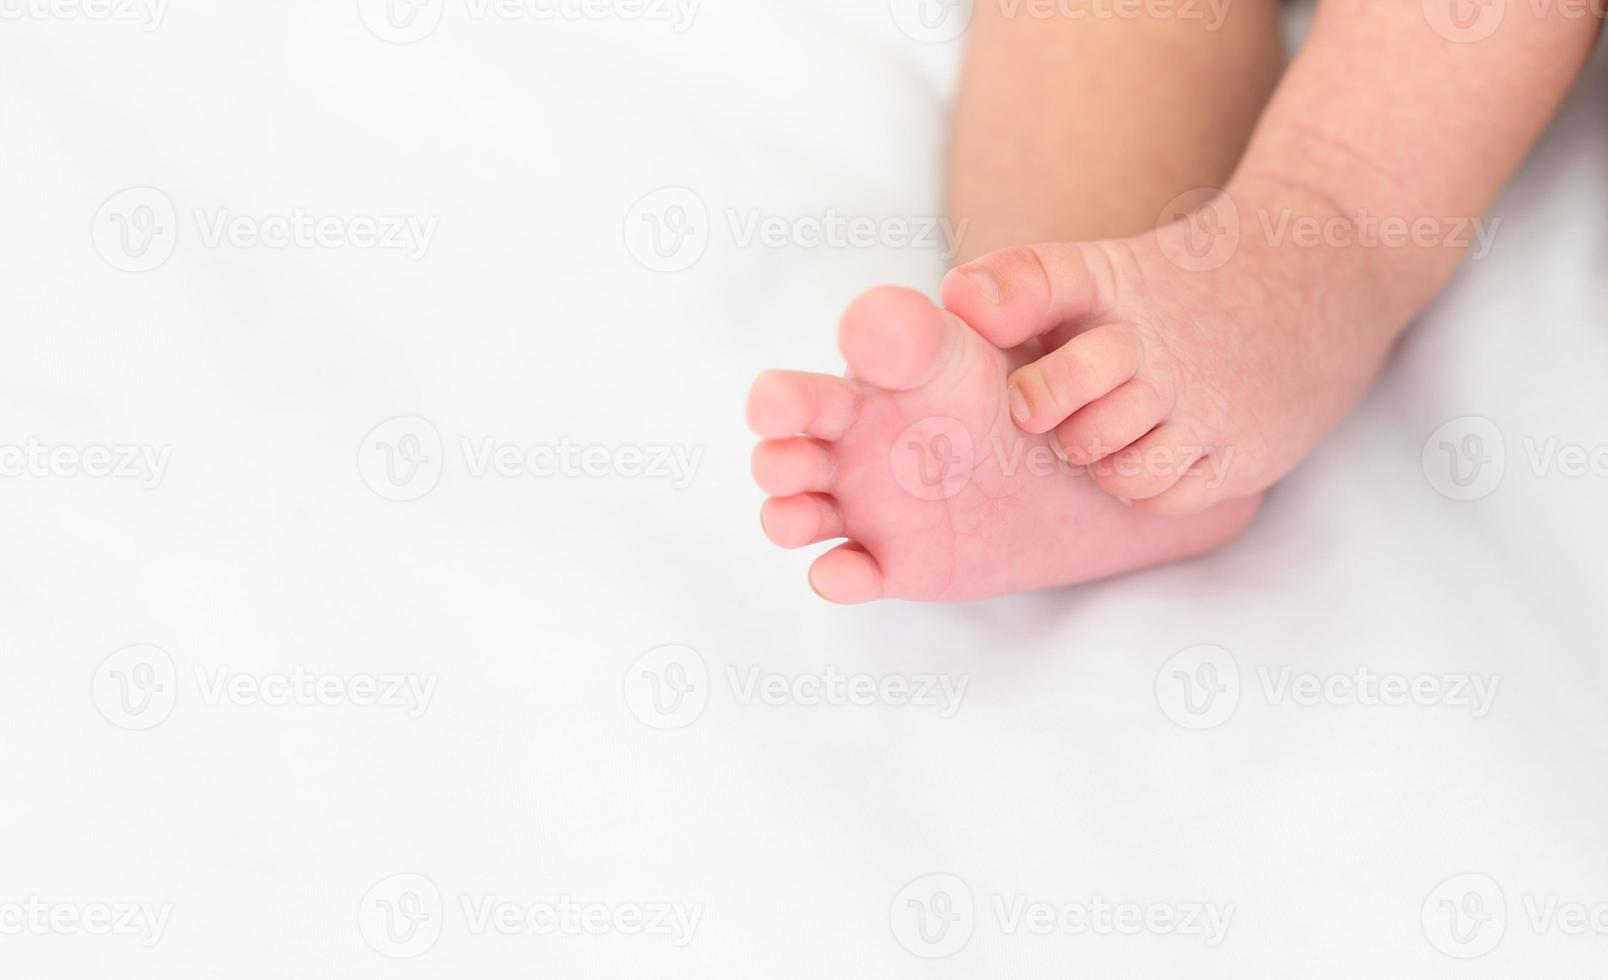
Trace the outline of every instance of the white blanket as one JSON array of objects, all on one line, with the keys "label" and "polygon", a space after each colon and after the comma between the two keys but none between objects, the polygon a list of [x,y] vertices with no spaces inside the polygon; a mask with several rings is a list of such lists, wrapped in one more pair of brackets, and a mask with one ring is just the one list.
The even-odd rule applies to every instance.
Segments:
[{"label": "white blanket", "polygon": [[941,145],[957,50],[945,23],[873,0],[516,4],[455,0],[233,4],[11,5],[0,31],[0,253],[7,276],[0,339],[0,737],[6,749],[0,808],[0,975],[11,977],[1558,977],[1599,975],[1608,952],[1603,602],[1608,588],[1608,132],[1600,61],[1499,207],[1495,243],[1410,335],[1364,408],[1281,487],[1251,532],[1215,556],[1095,585],[966,606],[827,607],[805,588],[807,556],[779,553],[760,536],[741,408],[749,379],[767,365],[835,371],[834,321],[857,290],[886,280],[931,289],[941,271]]}]

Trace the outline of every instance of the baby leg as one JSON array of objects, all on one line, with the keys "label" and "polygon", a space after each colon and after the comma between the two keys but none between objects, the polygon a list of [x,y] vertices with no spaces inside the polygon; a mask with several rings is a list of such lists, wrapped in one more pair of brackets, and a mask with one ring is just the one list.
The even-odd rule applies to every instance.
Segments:
[{"label": "baby leg", "polygon": [[[1153,228],[1167,203],[1188,190],[1226,185],[1284,66],[1277,0],[1220,0],[1139,4],[1137,9],[1105,0],[1063,0],[1054,6],[1004,0],[978,0],[953,120],[950,150],[950,209],[954,221],[968,221],[958,263],[1002,248],[1044,241],[1078,241],[1117,238]],[[1046,9],[1058,11],[1053,17],[1034,16]]]}]

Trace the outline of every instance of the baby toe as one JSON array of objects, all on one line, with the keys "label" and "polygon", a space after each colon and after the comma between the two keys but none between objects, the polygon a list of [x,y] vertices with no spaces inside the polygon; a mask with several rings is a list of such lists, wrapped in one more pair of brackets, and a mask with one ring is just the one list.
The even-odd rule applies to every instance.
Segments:
[{"label": "baby toe", "polygon": [[852,381],[818,373],[771,370],[760,375],[751,387],[747,408],[747,418],[751,431],[765,439],[783,439],[801,434],[827,440],[839,439],[850,428],[858,414],[859,390]]},{"label": "baby toe", "polygon": [[1186,516],[1201,513],[1225,502],[1224,486],[1227,474],[1227,459],[1215,453],[1209,453],[1194,462],[1178,481],[1162,493],[1147,499],[1133,501],[1132,506],[1139,511],[1160,516]]},{"label": "baby toe", "polygon": [[1096,484],[1108,493],[1126,500],[1135,501],[1156,497],[1175,485],[1211,449],[1195,439],[1189,427],[1181,424],[1164,423],[1132,445],[1091,465],[1089,471]]},{"label": "baby toe", "polygon": [[1171,400],[1153,384],[1142,378],[1129,381],[1077,411],[1055,429],[1054,438],[1066,459],[1077,465],[1090,465],[1133,444],[1155,428],[1172,408]]},{"label": "baby toe", "polygon": [[843,515],[835,500],[824,494],[807,493],[768,499],[761,509],[761,526],[771,541],[782,548],[792,549],[834,538],[843,537],[845,532]]},{"label": "baby toe", "polygon": [[1134,377],[1142,362],[1142,343],[1138,329],[1132,324],[1119,323],[1099,326],[1078,335],[1038,360],[1018,370],[1009,381],[1013,419],[1028,433],[1046,432],[1086,405],[1108,394]]},{"label": "baby toe", "polygon": [[1080,243],[1053,243],[1002,249],[950,271],[942,283],[941,294],[945,306],[998,348],[1012,348],[1068,322],[1081,322],[1096,317],[1108,306],[1107,267],[1097,246]]},{"label": "baby toe", "polygon": [[763,441],[755,448],[752,458],[752,472],[759,489],[775,497],[787,497],[802,493],[830,490],[835,463],[833,455],[822,443],[806,438]]},{"label": "baby toe", "polygon": [[879,287],[859,296],[844,313],[839,330],[839,344],[852,375],[884,390],[910,390],[924,385],[938,375],[956,347],[958,325],[923,294],[912,290],[893,287]]},{"label": "baby toe", "polygon": [[862,546],[855,542],[846,542],[823,555],[814,562],[809,573],[810,584],[816,593],[829,602],[846,605],[867,603],[882,598],[884,583],[883,575],[876,561]]}]

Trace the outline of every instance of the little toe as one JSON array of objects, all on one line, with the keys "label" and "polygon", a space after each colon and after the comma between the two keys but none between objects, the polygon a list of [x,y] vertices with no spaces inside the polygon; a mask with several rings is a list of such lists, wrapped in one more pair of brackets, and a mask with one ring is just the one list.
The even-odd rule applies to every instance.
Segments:
[{"label": "little toe", "polygon": [[1082,243],[1051,243],[1003,249],[951,270],[940,286],[944,305],[990,342],[1003,349],[1012,348],[1070,322],[1090,321],[1109,307],[1109,263],[1100,247]]},{"label": "little toe", "polygon": [[1010,380],[1012,415],[1023,430],[1032,433],[1046,432],[1089,403],[1110,393],[1136,376],[1143,359],[1142,339],[1137,327],[1127,322],[1099,326],[1080,334],[1038,360],[1019,369]]},{"label": "little toe", "polygon": [[1089,465],[1124,449],[1142,438],[1159,424],[1173,408],[1172,399],[1154,384],[1142,378],[1134,378],[1078,410],[1056,428],[1053,438],[1067,460],[1076,465]]},{"label": "little toe", "polygon": [[882,598],[884,583],[882,573],[874,558],[860,545],[851,541],[832,549],[815,561],[809,570],[810,585],[818,595],[832,603],[846,605],[867,603]]},{"label": "little toe", "polygon": [[761,526],[771,541],[782,548],[792,549],[843,536],[845,532],[843,515],[835,500],[826,494],[806,493],[792,496],[769,498],[761,508]]},{"label": "little toe", "polygon": [[1156,497],[1175,485],[1192,466],[1210,451],[1211,447],[1202,444],[1185,424],[1164,423],[1130,446],[1093,464],[1089,471],[1096,484],[1112,495],[1131,502]]},{"label": "little toe", "polygon": [[783,439],[801,434],[829,440],[839,439],[849,429],[858,414],[859,388],[847,379],[817,373],[771,370],[760,375],[753,384],[748,398],[747,417],[751,431],[765,439]]},{"label": "little toe", "polygon": [[1133,501],[1132,506],[1139,511],[1160,516],[1187,516],[1201,513],[1225,502],[1224,487],[1227,476],[1227,459],[1217,454],[1207,454],[1196,461],[1175,484],[1163,492],[1151,498]]},{"label": "little toe", "polygon": [[934,380],[953,353],[959,325],[927,297],[913,290],[894,287],[879,287],[865,293],[852,302],[841,320],[838,342],[852,375],[884,390],[911,390]]},{"label": "little toe", "polygon": [[802,493],[826,491],[831,488],[834,465],[834,455],[820,442],[805,437],[765,441],[756,446],[752,458],[752,473],[759,488],[768,494],[777,497],[786,497]]}]

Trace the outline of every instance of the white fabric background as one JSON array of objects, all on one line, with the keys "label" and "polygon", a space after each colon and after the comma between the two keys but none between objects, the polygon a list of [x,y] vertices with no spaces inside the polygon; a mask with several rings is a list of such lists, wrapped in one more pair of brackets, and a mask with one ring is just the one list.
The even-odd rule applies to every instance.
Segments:
[{"label": "white fabric background", "polygon": [[[1363,409],[1277,492],[1251,532],[1213,557],[1094,586],[959,607],[828,608],[804,587],[807,556],[778,553],[759,535],[741,407],[749,379],[767,365],[836,370],[835,317],[857,290],[884,280],[932,289],[944,265],[932,249],[742,245],[728,216],[937,215],[945,113],[957,44],[914,44],[880,2],[706,0],[689,28],[620,16],[478,21],[456,0],[431,35],[407,46],[376,38],[352,2],[173,3],[158,28],[59,15],[0,23],[0,445],[170,450],[160,483],[31,473],[0,478],[1,908],[35,899],[82,914],[101,902],[172,906],[161,940],[0,923],[0,974],[9,977],[479,977],[1600,976],[1608,935],[1537,926],[1531,905],[1608,902],[1604,611],[1608,475],[1536,467],[1530,449],[1608,446],[1608,131],[1600,63],[1498,209],[1499,238],[1410,336]],[[423,259],[384,249],[208,246],[194,214],[274,215],[300,210],[343,218],[407,214],[439,223]],[[566,896],[619,910],[662,901],[703,907],[684,948],[661,936],[474,933],[463,902],[553,903]],[[651,478],[475,476],[463,447],[489,439],[516,446],[676,447],[702,455],[689,487]],[[996,903],[1091,903],[1097,898],[1146,906],[1234,906],[1222,943],[1192,936],[1010,933]],[[1263,678],[1366,669],[1385,675],[1500,678],[1488,715],[1453,706],[1271,703]],[[775,674],[941,675],[968,685],[956,713],[915,705],[742,705],[730,678]],[[258,682],[300,667],[315,674],[435,677],[429,708],[239,703],[207,692],[222,668]],[[637,200],[661,187],[689,188],[708,210],[706,253],[685,272],[650,272],[627,246]],[[1448,500],[1420,452],[1442,424],[1475,415],[1497,426],[1506,475],[1480,500]],[[156,187],[174,207],[172,257],[152,272],[124,272],[98,254],[116,228],[101,206],[127,187]],[[1241,686],[1233,715],[1205,731],[1176,723],[1175,654],[1206,644],[1228,651]],[[444,441],[419,478],[440,483],[413,503],[381,498],[376,439],[425,434],[418,421],[364,435],[394,416],[422,417]],[[955,955],[926,961],[899,915],[954,874],[975,905]],[[642,666],[705,665],[696,720],[670,732],[645,725]],[[409,888],[426,901],[422,954],[372,925]],[[1437,924],[1468,888],[1485,893],[1486,929],[1461,946]],[[122,677],[158,685],[141,713],[117,700]]]}]

